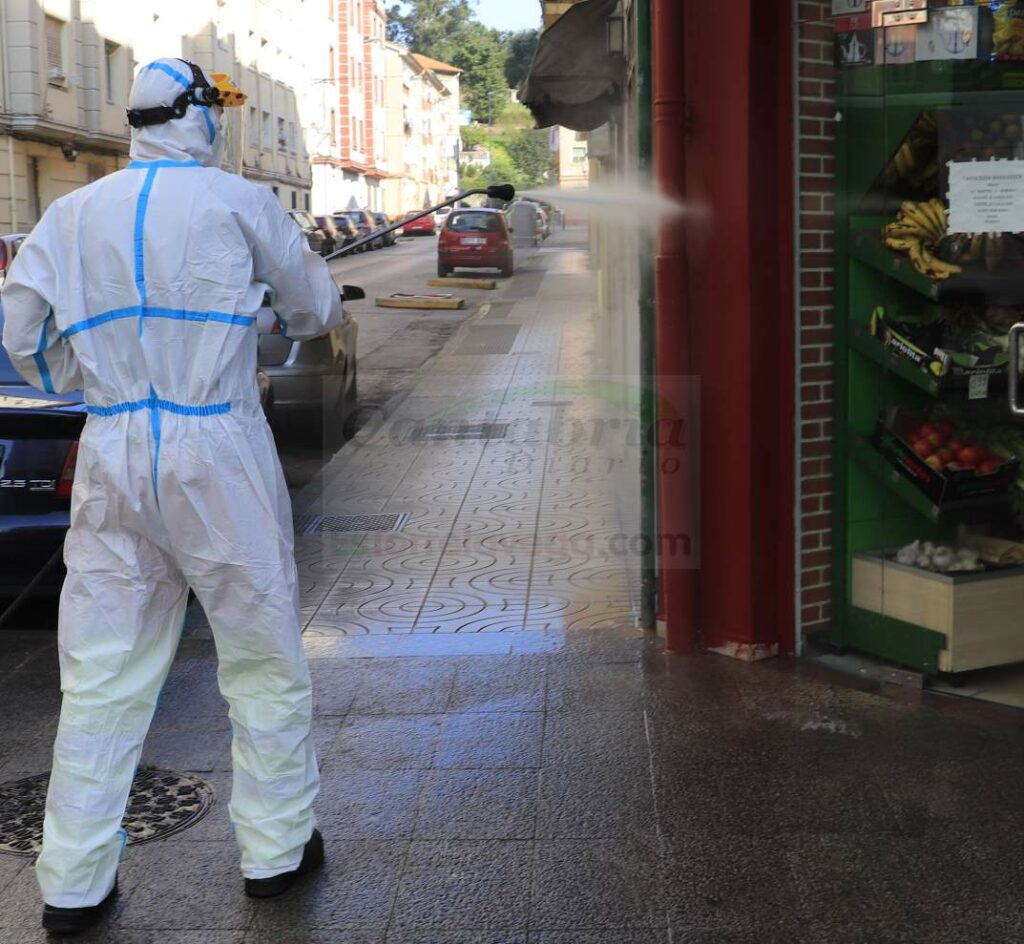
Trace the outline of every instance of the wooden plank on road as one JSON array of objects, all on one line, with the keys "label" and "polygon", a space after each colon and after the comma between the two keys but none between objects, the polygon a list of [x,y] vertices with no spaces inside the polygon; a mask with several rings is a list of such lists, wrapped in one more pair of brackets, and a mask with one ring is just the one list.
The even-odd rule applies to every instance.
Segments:
[{"label": "wooden plank on road", "polygon": [[428,280],[427,285],[430,287],[447,287],[492,290],[496,288],[497,283],[495,279],[463,278],[439,278]]},{"label": "wooden plank on road", "polygon": [[463,298],[454,297],[450,298],[424,297],[407,296],[399,298],[376,298],[376,305],[381,308],[398,309],[431,310],[455,310],[464,308],[465,302]]}]

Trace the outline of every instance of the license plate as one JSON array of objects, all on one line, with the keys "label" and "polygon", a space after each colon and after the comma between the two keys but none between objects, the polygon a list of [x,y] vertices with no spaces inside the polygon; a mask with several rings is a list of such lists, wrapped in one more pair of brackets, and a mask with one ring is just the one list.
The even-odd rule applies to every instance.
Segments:
[{"label": "license plate", "polygon": [[470,245],[477,246],[486,244],[486,238],[482,237],[461,237],[461,245]]}]

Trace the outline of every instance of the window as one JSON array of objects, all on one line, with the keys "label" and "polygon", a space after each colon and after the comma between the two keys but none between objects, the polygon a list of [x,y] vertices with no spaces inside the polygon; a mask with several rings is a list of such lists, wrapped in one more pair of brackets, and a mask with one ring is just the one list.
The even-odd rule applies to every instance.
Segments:
[{"label": "window", "polygon": [[282,117],[278,117],[276,122],[277,126],[277,142],[279,150],[285,150],[287,146],[287,139],[285,129],[285,119]]},{"label": "window", "polygon": [[260,128],[257,110],[254,106],[250,106],[248,110],[249,132],[248,138],[250,146],[255,147],[259,147],[259,132]]},{"label": "window", "polygon": [[47,15],[45,19],[46,44],[48,68],[48,80],[53,84],[63,84],[66,77],[63,59],[63,34],[64,22],[54,17]]},{"label": "window", "polygon": [[297,196],[297,192],[293,189],[291,192],[291,205],[292,209],[296,209],[298,206]]},{"label": "window", "polygon": [[335,49],[332,45],[329,49],[329,69],[328,74],[331,83],[335,82]]},{"label": "window", "polygon": [[106,90],[106,99],[109,104],[114,104],[116,100],[116,91],[115,87],[116,83],[115,58],[120,50],[118,45],[106,40],[104,44],[105,58]]},{"label": "window", "polygon": [[296,153],[296,126],[294,121],[290,121],[288,125],[288,142],[289,148],[292,153]]},{"label": "window", "polygon": [[270,149],[272,145],[271,114],[267,111],[263,111],[261,123],[261,141],[263,149]]},{"label": "window", "polygon": [[574,163],[582,163],[587,160],[588,154],[588,147],[573,147],[573,155],[572,159]]},{"label": "window", "polygon": [[304,200],[305,210],[308,212],[310,209],[310,193],[307,191],[304,196]]},{"label": "window", "polygon": [[41,216],[41,203],[39,185],[39,175],[38,158],[31,156],[27,158],[28,191],[29,203],[29,216],[33,222],[38,222]]},{"label": "window", "polygon": [[336,146],[337,142],[337,138],[336,129],[337,125],[336,116],[336,111],[331,108],[330,115],[330,142],[332,147]]}]

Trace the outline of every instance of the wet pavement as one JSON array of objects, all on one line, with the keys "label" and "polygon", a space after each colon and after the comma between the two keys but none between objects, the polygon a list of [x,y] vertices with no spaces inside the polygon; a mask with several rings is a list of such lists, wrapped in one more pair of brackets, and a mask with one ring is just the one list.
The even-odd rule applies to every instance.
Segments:
[{"label": "wet pavement", "polygon": [[[216,690],[214,651],[201,613],[193,612],[145,750],[144,762],[198,775],[213,785],[219,799],[204,820],[165,841],[126,848],[120,874],[122,894],[108,922],[84,941],[144,944],[838,944],[900,942],[1007,942],[1024,940],[1024,738],[1019,713],[851,681],[815,666],[783,660],[751,666],[718,656],[671,657],[637,628],[635,444],[627,434],[635,401],[625,384],[604,375],[595,341],[593,282],[580,232],[569,232],[522,262],[519,274],[498,292],[481,295],[440,353],[419,368],[398,397],[295,496],[296,514],[332,517],[400,515],[399,530],[298,535],[305,637],[315,685],[315,734],[324,780],[317,810],[330,857],[324,870],[283,899],[259,902],[244,898],[224,803],[230,782],[227,712]],[[5,633],[0,651],[0,714],[7,722],[0,782],[45,771],[59,703],[53,636]],[[0,942],[40,942],[38,895],[29,859],[0,855]]]}]

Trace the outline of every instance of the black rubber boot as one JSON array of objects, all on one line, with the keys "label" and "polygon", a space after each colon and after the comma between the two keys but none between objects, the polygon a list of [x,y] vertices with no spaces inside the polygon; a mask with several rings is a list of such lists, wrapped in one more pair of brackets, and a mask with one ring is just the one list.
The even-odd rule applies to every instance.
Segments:
[{"label": "black rubber boot", "polygon": [[111,891],[104,900],[94,906],[74,908],[63,908],[44,904],[42,922],[43,928],[53,935],[73,935],[88,929],[100,920],[113,902],[118,892],[117,878]]},{"label": "black rubber boot", "polygon": [[267,878],[255,879],[245,879],[245,892],[249,897],[260,898],[276,897],[286,891],[298,880],[321,866],[325,859],[323,838],[319,830],[314,829],[311,837],[305,846],[302,859],[297,869]]}]

